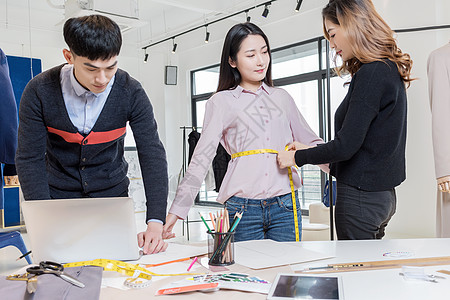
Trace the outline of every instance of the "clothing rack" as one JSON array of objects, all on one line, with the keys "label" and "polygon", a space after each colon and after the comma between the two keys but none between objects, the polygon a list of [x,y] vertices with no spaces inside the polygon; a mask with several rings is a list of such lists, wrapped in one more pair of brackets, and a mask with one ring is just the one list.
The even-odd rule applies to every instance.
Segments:
[{"label": "clothing rack", "polygon": [[[188,166],[186,154],[187,149],[186,144],[186,129],[195,130],[199,128],[201,129],[203,127],[189,126],[179,126],[182,131],[182,139],[183,137],[182,146],[182,168],[181,173],[182,171],[182,176],[184,177]],[[195,220],[189,221],[189,217],[187,215],[185,220],[183,220],[182,233],[184,236],[185,223],[186,225],[187,239],[189,242],[189,223],[196,222],[201,222],[201,220]]]},{"label": "clothing rack", "polygon": [[189,126],[181,126],[180,128],[182,131],[182,135],[183,141],[182,145],[183,153],[182,159],[183,157],[182,164],[182,175],[184,176],[187,169],[186,149],[186,129],[196,130],[198,128],[202,129],[201,128],[203,127]]}]

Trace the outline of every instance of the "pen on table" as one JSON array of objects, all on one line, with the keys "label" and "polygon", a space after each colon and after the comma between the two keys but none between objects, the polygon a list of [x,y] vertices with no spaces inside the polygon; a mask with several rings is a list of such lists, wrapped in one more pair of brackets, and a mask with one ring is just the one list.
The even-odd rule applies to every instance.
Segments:
[{"label": "pen on table", "polygon": [[195,257],[192,262],[189,266],[187,270],[187,271],[191,271],[190,270],[195,263],[197,261],[198,257]]},{"label": "pen on table", "polygon": [[200,217],[203,222],[207,228],[209,233],[211,233],[211,230],[207,223],[203,217],[199,211],[199,213]]},{"label": "pen on table", "polygon": [[28,252],[22,255],[18,258],[15,260],[17,261],[25,257],[30,254],[31,254],[32,251],[28,251]]}]

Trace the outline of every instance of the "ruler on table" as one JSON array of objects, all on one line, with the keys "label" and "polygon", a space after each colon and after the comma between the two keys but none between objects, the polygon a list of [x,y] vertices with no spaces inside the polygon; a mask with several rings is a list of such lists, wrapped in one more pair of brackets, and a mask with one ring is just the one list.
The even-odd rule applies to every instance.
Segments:
[{"label": "ruler on table", "polygon": [[344,272],[361,271],[370,270],[391,269],[400,268],[403,266],[423,266],[446,265],[450,265],[450,256],[445,256],[441,257],[417,258],[410,259],[390,260],[361,262],[330,264],[326,266],[320,267],[313,267],[295,271],[295,273],[307,273],[314,274],[331,273]]}]

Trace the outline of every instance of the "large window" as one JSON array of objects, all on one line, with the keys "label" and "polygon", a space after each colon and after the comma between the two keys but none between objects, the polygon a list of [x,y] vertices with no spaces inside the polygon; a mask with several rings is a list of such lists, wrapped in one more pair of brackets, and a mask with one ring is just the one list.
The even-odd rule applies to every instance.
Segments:
[{"label": "large window", "polygon": [[[191,72],[192,117],[193,123],[192,125],[197,131],[201,133],[202,129],[203,120],[205,112],[206,101],[208,100],[217,88],[219,75],[219,65],[214,66]],[[209,205],[216,204],[216,199],[218,194],[215,190],[215,184],[207,180],[207,183],[203,182],[198,196],[195,201],[196,204],[205,204]],[[212,172],[212,167],[211,169],[207,172]],[[210,177],[208,173],[207,178]]]},{"label": "large window", "polygon": [[[331,99],[330,105],[327,104],[326,93],[326,39],[318,38],[278,49],[272,50],[272,75],[275,85],[283,88],[290,93],[301,113],[315,133],[326,140],[331,139],[334,135],[334,112],[346,94],[347,88],[345,84],[349,79],[333,76],[330,81]],[[191,72],[192,96],[192,114],[193,126],[202,126],[206,102],[217,87],[219,67],[217,65]],[[298,190],[303,214],[307,214],[309,204],[316,201],[321,201],[325,175],[317,166],[305,165],[298,171],[303,180],[303,186]],[[203,185],[196,203],[214,203],[218,193],[210,191]],[[328,123],[326,117],[329,108],[332,118],[330,125],[332,129],[331,135],[327,133]],[[334,62],[330,61],[330,65],[334,67]]]}]

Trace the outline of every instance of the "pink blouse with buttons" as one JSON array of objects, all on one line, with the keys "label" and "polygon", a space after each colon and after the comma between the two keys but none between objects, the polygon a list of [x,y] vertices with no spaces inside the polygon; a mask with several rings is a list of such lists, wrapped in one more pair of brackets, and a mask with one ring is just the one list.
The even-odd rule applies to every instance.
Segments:
[{"label": "pink blouse with buttons", "polygon": [[[284,89],[271,87],[263,83],[256,92],[245,90],[240,86],[232,90],[222,91],[215,94],[207,101],[205,115],[201,137],[197,145],[186,173],[177,190],[176,195],[169,212],[185,220],[189,210],[192,205],[215,155],[219,141],[229,154],[256,149],[265,149],[284,150],[286,145],[295,141],[308,145],[315,145],[324,142],[311,129],[299,111],[292,97]],[[254,199],[264,199],[286,194],[291,192],[287,169],[279,169],[276,154],[256,154],[248,156],[234,158],[230,161],[217,198],[217,202],[223,203],[232,196]],[[293,170],[294,187],[298,189],[301,185],[297,172]],[[328,173],[328,165],[321,165],[322,169]]]}]

